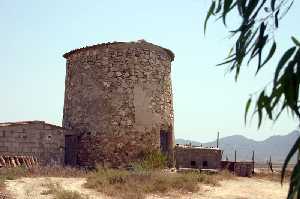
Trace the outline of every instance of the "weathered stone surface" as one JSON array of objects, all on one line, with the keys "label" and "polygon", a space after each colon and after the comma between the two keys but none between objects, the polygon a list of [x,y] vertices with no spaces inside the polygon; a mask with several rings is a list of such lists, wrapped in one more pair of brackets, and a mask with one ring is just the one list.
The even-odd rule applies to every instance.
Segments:
[{"label": "weathered stone surface", "polygon": [[74,129],[78,132],[79,140],[78,163],[83,166],[90,166],[96,163],[109,164],[112,166],[123,166],[139,158],[144,152],[160,149],[160,132],[169,133],[168,138],[168,148],[167,155],[172,159],[172,152],[174,139],[173,128],[173,114],[171,80],[170,74],[171,70],[171,62],[174,58],[173,52],[147,42],[141,41],[142,42],[119,43],[110,43],[97,45],[72,51],[64,55],[67,60],[67,65],[65,87],[65,100],[64,105],[63,128]]}]

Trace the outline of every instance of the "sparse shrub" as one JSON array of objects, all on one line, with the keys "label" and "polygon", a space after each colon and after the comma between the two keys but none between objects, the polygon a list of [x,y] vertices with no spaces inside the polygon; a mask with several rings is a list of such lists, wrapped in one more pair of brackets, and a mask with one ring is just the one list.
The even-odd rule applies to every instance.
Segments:
[{"label": "sparse shrub", "polygon": [[88,197],[86,196],[82,196],[79,192],[75,191],[64,190],[61,186],[57,184],[50,183],[45,185],[47,188],[48,189],[44,191],[40,194],[45,195],[54,195],[54,198],[57,199],[88,199]]},{"label": "sparse shrub", "polygon": [[87,172],[85,170],[75,169],[77,168],[63,167],[44,167],[37,166],[29,168],[24,167],[6,168],[0,168],[0,190],[5,190],[5,181],[8,180],[14,180],[21,177],[39,177],[43,176],[48,177],[81,177],[85,176]]},{"label": "sparse shrub", "polygon": [[14,180],[18,178],[19,177],[25,176],[28,171],[28,169],[24,167],[17,167],[13,168],[1,168],[0,171],[0,178],[4,180]]},{"label": "sparse shrub", "polygon": [[141,171],[142,170],[153,170],[166,168],[167,164],[167,160],[166,156],[161,153],[160,151],[156,150],[152,151],[150,151],[145,153],[141,155],[143,157],[141,161],[137,162],[131,164],[135,170]]},{"label": "sparse shrub", "polygon": [[98,167],[96,171],[89,174],[86,184],[85,183],[84,187],[94,189],[107,195],[119,198],[126,199],[140,199],[145,198],[146,195],[151,193],[160,194],[164,194],[172,191],[183,192],[181,193],[190,192],[195,192],[199,190],[199,183],[207,184],[214,185],[212,186],[218,185],[218,181],[223,179],[224,177],[217,174],[212,174],[210,175],[198,172],[176,173],[172,173],[168,171],[156,170],[135,170],[133,171],[110,169]]}]

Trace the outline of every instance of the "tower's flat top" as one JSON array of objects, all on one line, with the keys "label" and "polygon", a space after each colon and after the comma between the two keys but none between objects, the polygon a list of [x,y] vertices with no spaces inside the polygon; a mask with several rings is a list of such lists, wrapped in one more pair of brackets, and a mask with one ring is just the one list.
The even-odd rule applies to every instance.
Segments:
[{"label": "tower's flat top", "polygon": [[69,56],[75,53],[85,50],[91,49],[95,49],[101,47],[106,47],[123,44],[126,45],[135,44],[143,46],[147,46],[148,45],[153,46],[157,48],[159,48],[164,51],[168,54],[171,60],[172,61],[173,61],[175,56],[173,52],[170,50],[166,48],[164,48],[160,46],[147,42],[143,40],[140,40],[136,42],[115,42],[109,43],[111,42],[105,43],[104,43],[88,46],[72,50],[68,52],[63,55],[64,58],[68,59]]}]

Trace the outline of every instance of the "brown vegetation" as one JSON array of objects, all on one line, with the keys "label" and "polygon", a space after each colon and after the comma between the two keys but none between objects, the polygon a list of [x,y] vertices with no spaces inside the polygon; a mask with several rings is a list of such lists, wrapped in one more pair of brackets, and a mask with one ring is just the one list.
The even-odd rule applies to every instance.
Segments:
[{"label": "brown vegetation", "polygon": [[43,185],[48,189],[40,194],[45,195],[53,195],[55,199],[88,199],[88,197],[86,196],[81,195],[79,192],[75,191],[64,190],[59,184],[48,183],[50,184]]},{"label": "brown vegetation", "polygon": [[[131,170],[119,169],[113,169],[98,167],[93,171],[89,171],[65,167],[42,167],[24,168],[24,167],[0,169],[0,187],[5,187],[4,180],[13,180],[22,177],[87,177],[87,181],[84,185],[86,188],[93,189],[106,195],[118,198],[137,199],[145,198],[146,195],[153,194],[163,195],[174,191],[179,193],[196,192],[200,190],[200,183],[215,186],[219,185],[219,181],[232,178],[233,176],[228,172],[222,172],[217,174],[201,173],[197,171],[174,172],[165,168],[166,160],[161,154],[153,153],[147,155],[145,159],[141,162],[132,164]],[[76,198],[80,199],[85,197],[74,191],[67,191],[65,190],[57,184],[50,184],[45,185],[48,189],[42,193],[47,195],[48,194],[55,195],[55,198],[62,199],[71,199]]]},{"label": "brown vegetation", "polygon": [[[280,182],[281,180],[281,171],[280,169],[276,170],[273,171],[275,172],[271,172],[269,169],[265,169],[261,168],[260,169],[256,169],[254,176],[256,178],[268,180],[272,181],[276,181]],[[290,175],[291,177],[292,170],[287,170],[285,173],[284,181],[287,182],[290,180]]]},{"label": "brown vegetation", "polygon": [[218,182],[226,178],[230,178],[233,176],[227,173],[215,174],[211,175],[197,172],[189,172],[179,173],[166,171],[152,170],[129,171],[125,170],[118,170],[102,168],[98,168],[96,172],[90,173],[87,179],[87,183],[85,185],[86,188],[94,189],[107,195],[112,196],[118,198],[133,199],[137,199],[144,198],[148,194],[165,194],[169,192],[174,191],[182,193],[191,192],[197,192],[199,189],[199,183],[207,184],[215,186],[219,184]]}]

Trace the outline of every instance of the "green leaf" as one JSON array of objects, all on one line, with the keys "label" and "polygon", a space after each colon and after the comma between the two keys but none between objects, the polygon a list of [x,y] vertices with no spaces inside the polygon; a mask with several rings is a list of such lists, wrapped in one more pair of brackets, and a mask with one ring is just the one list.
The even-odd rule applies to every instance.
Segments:
[{"label": "green leaf", "polygon": [[274,13],[275,8],[275,4],[276,0],[271,0],[271,8]]},{"label": "green leaf", "polygon": [[265,91],[262,91],[259,96],[256,104],[257,104],[258,121],[258,130],[260,127],[262,122],[263,112],[262,113],[263,106],[263,102],[265,94]]},{"label": "green leaf", "polygon": [[215,13],[219,13],[220,9],[221,11],[222,5],[222,0],[218,0],[218,4],[216,9],[215,12]]},{"label": "green leaf", "polygon": [[251,20],[254,21],[255,21],[255,19],[260,12],[262,7],[263,7],[267,0],[262,0],[260,6],[259,6],[251,17]]},{"label": "green leaf", "polygon": [[278,78],[279,74],[281,70],[289,59],[293,54],[296,49],[296,47],[291,47],[293,48],[288,49],[281,58],[277,66],[274,77],[274,86]]},{"label": "green leaf", "polygon": [[261,109],[260,109],[258,109],[258,130],[260,128],[262,120],[262,114],[263,116],[262,111]]},{"label": "green leaf", "polygon": [[210,17],[213,13],[216,5],[216,3],[217,2],[213,1],[210,7],[208,12],[207,13],[207,14],[204,25],[204,33],[205,35],[207,24],[207,22]]},{"label": "green leaf", "polygon": [[250,97],[247,102],[246,105],[244,119],[246,125],[247,119],[248,112],[251,104],[252,99],[251,98],[251,97]]},{"label": "green leaf", "polygon": [[224,59],[227,60],[221,63],[216,65],[217,66],[219,66],[227,64],[235,61],[235,58],[233,58],[229,60]]},{"label": "green leaf", "polygon": [[[300,167],[299,162],[297,162],[294,168],[290,179],[291,179],[290,181],[290,185],[288,193],[288,199],[294,199],[294,195],[295,195],[298,190],[299,192],[300,184]],[[297,197],[298,199],[299,197],[299,193]]]},{"label": "green leaf", "polygon": [[289,155],[287,155],[282,168],[281,177],[281,184],[283,183],[285,171],[286,171],[287,165],[292,157],[296,152],[298,148],[300,145],[300,137],[298,137],[292,148],[290,150],[288,154]]},{"label": "green leaf", "polygon": [[275,14],[275,27],[278,28],[278,15],[280,10],[278,10]]},{"label": "green leaf", "polygon": [[230,11],[232,2],[234,1],[232,0],[224,0],[223,7],[223,13],[222,15],[223,23],[226,27],[226,16],[229,11]]},{"label": "green leaf", "polygon": [[267,41],[268,37],[268,35],[264,36],[261,40],[259,44],[258,59],[258,66],[256,74],[257,74],[257,73],[260,69],[262,67],[261,62],[263,49]]},{"label": "green leaf", "polygon": [[295,44],[296,45],[300,47],[300,43],[293,35],[291,38],[292,40]]},{"label": "green leaf", "polygon": [[267,57],[263,63],[257,68],[256,75],[258,73],[261,68],[262,67],[271,59],[274,54],[276,50],[276,42],[274,41],[272,46]]},{"label": "green leaf", "polygon": [[245,15],[247,15],[245,17],[249,18],[250,16],[257,6],[259,2],[259,0],[250,0],[248,5],[246,9]]}]

